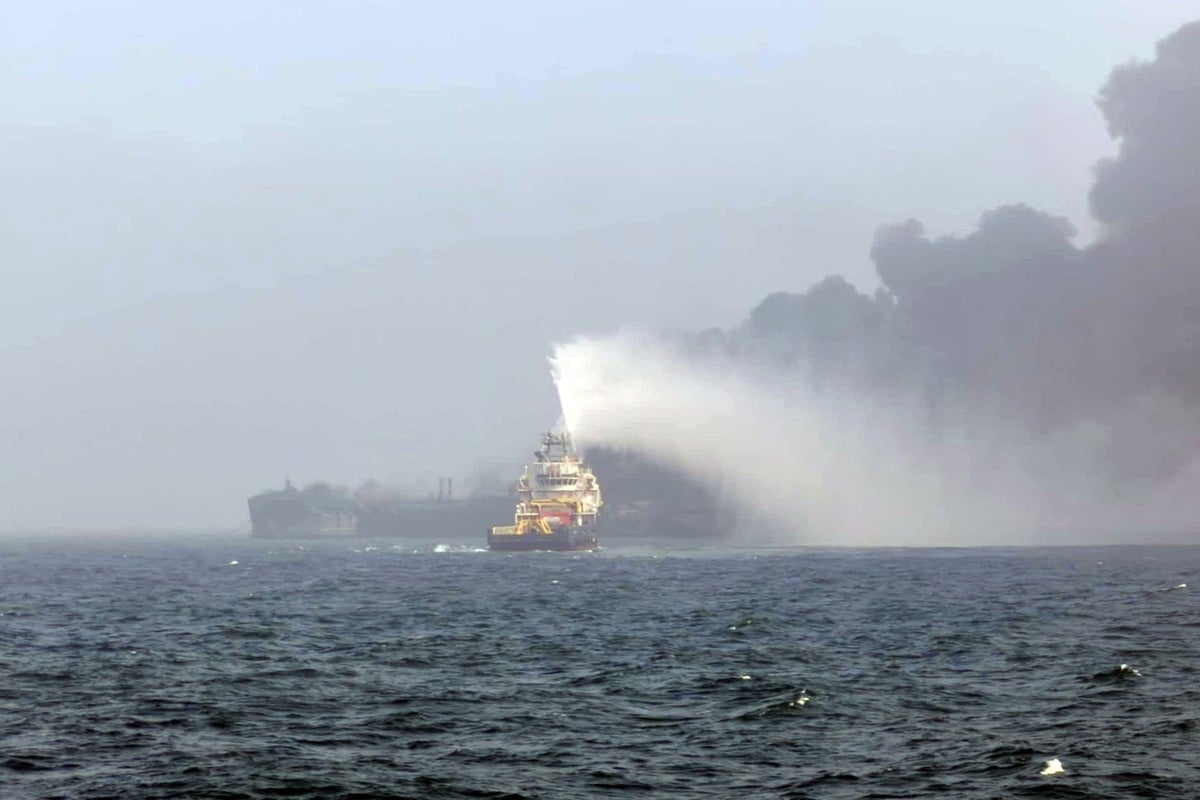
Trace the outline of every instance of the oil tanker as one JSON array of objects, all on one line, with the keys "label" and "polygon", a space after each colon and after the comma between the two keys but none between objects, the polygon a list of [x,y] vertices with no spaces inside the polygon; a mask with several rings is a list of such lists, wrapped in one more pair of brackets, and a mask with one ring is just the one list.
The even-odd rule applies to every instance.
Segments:
[{"label": "oil tanker", "polygon": [[598,549],[597,528],[599,510],[603,503],[599,483],[589,467],[577,453],[569,433],[551,431],[544,435],[541,447],[535,452],[533,468],[526,466],[516,485],[517,497],[513,525],[494,526],[489,529],[487,539],[490,550],[497,551],[589,551]]},{"label": "oil tanker", "polygon": [[[685,540],[691,543],[720,539],[739,527],[739,518],[722,504],[718,492],[633,453],[597,448],[589,450],[586,464],[575,453],[569,434],[546,434],[532,464],[515,484],[491,474],[471,481],[472,489],[461,496],[455,491],[459,482],[439,477],[436,490],[423,497],[411,489],[401,489],[370,480],[353,490],[321,481],[299,488],[287,482],[283,488],[265,491],[248,498],[252,537],[287,539],[310,538],[395,537],[411,541],[468,542],[484,533],[495,550],[596,549],[597,516],[602,500],[596,473],[604,477],[604,535],[609,544]],[[519,500],[513,524],[492,528],[497,522],[513,514],[514,500]]]},{"label": "oil tanker", "polygon": [[354,535],[357,527],[358,503],[344,493],[325,483],[316,483],[299,490],[287,479],[283,489],[265,491],[250,497],[247,501],[253,536],[267,538],[319,538]]},{"label": "oil tanker", "polygon": [[333,538],[361,536],[380,537],[400,537],[412,540],[468,536],[486,526],[512,507],[512,494],[454,496],[451,478],[439,479],[437,494],[424,499],[410,499],[399,496],[373,481],[368,482],[354,492],[319,481],[300,490],[287,481],[283,489],[261,492],[248,499],[252,536],[263,538]]}]

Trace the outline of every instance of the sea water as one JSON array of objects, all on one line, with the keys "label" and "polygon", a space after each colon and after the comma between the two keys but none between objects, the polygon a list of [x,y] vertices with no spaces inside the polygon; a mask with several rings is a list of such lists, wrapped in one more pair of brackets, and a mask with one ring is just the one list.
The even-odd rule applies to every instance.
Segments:
[{"label": "sea water", "polygon": [[307,543],[224,538],[0,540],[0,798],[664,798],[1133,797],[1196,798],[1200,788],[1200,547],[768,550],[617,545],[595,554],[493,554],[466,540],[412,546],[392,540]]}]

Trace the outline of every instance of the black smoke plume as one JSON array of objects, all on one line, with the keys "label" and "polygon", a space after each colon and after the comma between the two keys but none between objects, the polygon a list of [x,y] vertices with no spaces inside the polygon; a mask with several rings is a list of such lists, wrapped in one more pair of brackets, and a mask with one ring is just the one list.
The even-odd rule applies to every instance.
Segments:
[{"label": "black smoke plume", "polygon": [[999,460],[1025,484],[1022,494],[1038,493],[1039,524],[1096,524],[1080,510],[1091,507],[1125,529],[1195,529],[1200,517],[1200,437],[1200,23],[1190,23],[1161,41],[1153,61],[1128,63],[1113,70],[1097,101],[1119,150],[1097,166],[1089,203],[1102,232],[1090,246],[1076,246],[1071,222],[1023,204],[1006,205],[983,213],[975,230],[964,236],[930,237],[916,219],[879,229],[870,251],[882,288],[868,296],[838,277],[829,277],[803,293],[776,293],[763,300],[740,328],[686,336],[681,349],[695,362],[749,365],[760,381],[804,385],[809,392],[916,414],[923,440],[972,444],[954,464],[986,463],[971,480],[987,482]]}]

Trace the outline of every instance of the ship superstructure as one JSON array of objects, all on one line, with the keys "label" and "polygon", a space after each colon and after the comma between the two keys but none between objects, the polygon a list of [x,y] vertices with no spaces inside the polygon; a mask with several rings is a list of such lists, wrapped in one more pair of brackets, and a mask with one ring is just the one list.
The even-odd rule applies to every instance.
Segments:
[{"label": "ship superstructure", "polygon": [[603,503],[599,483],[592,471],[576,451],[569,431],[551,431],[544,435],[541,447],[534,453],[534,464],[525,468],[517,483],[516,489],[518,497],[513,525],[491,527],[488,536],[489,547],[493,550],[521,551],[538,550],[594,550],[598,548],[597,529],[599,511]]}]

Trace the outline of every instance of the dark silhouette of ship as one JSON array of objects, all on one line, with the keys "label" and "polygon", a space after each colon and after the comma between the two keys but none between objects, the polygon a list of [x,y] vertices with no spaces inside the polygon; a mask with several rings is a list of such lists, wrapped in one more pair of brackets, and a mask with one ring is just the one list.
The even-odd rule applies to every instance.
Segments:
[{"label": "dark silhouette of ship", "polygon": [[370,483],[354,492],[321,481],[297,490],[288,479],[283,489],[262,492],[248,499],[252,536],[263,538],[328,538],[358,536],[400,537],[420,539],[461,535],[489,525],[497,514],[511,508],[512,499],[508,495],[453,497],[453,479],[441,478],[437,495],[424,499],[407,499],[373,489]]},{"label": "dark silhouette of ship", "polygon": [[[500,519],[513,519],[515,502],[520,501],[519,484],[506,493],[496,490],[491,494],[456,497],[452,479],[441,478],[437,490],[421,500],[400,496],[371,481],[353,491],[318,481],[299,490],[288,481],[282,489],[264,491],[248,499],[252,536],[266,538],[394,537],[421,540],[440,538],[467,542],[478,541],[479,531],[490,531]],[[591,447],[587,454],[587,471],[604,476],[605,538],[614,542],[655,540],[699,542],[723,538],[741,523],[721,501],[720,492],[696,482],[678,472],[628,452]],[[530,511],[538,499],[538,517],[545,516],[550,526],[554,509],[551,496],[527,496]],[[595,515],[586,512],[580,519],[586,528],[595,528]]]}]

